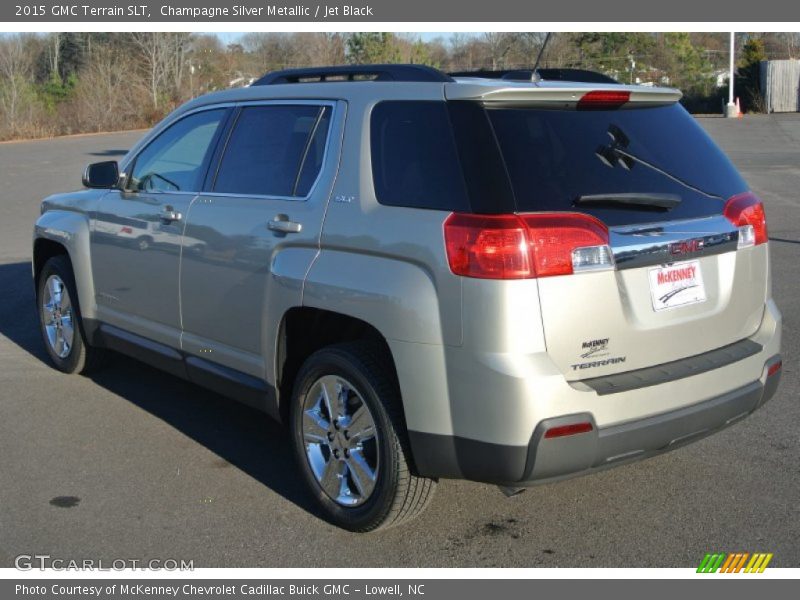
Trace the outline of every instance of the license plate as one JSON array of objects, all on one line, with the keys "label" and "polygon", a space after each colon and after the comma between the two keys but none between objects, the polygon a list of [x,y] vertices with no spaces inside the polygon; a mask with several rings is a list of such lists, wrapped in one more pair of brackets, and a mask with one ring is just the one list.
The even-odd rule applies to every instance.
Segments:
[{"label": "license plate", "polygon": [[650,288],[653,308],[656,312],[706,301],[706,294],[701,271],[699,261],[690,261],[657,268],[649,270]]}]

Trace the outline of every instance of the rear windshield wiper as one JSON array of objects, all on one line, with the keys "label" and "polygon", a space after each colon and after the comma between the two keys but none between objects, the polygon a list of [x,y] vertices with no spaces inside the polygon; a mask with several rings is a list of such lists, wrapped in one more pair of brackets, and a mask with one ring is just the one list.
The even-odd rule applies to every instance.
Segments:
[{"label": "rear windshield wiper", "polygon": [[681,199],[677,194],[659,193],[612,193],[606,194],[580,195],[573,203],[574,206],[589,206],[587,205],[627,208],[639,208],[647,210],[654,210],[667,211],[677,206],[681,203]]},{"label": "rear windshield wiper", "polygon": [[724,199],[720,196],[703,190],[660,167],[637,156],[628,150],[629,138],[619,126],[611,124],[607,132],[612,142],[607,145],[602,145],[595,150],[595,155],[606,165],[613,168],[616,163],[627,170],[631,170],[636,163],[640,164],[661,174],[687,188],[711,198]]}]

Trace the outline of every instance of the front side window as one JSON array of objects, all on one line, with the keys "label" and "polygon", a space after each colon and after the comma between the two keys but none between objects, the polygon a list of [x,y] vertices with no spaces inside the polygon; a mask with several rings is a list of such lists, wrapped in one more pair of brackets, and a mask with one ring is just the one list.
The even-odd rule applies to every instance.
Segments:
[{"label": "front side window", "polygon": [[226,109],[214,109],[189,115],[172,125],[152,141],[136,158],[127,187],[129,191],[158,192],[195,192],[200,190],[203,168],[212,149],[212,144],[216,133],[225,116]]},{"label": "front side window", "polygon": [[213,192],[249,195],[286,197],[305,197],[320,173],[330,122],[331,106],[297,105],[262,105],[243,108],[230,135],[213,186]]}]

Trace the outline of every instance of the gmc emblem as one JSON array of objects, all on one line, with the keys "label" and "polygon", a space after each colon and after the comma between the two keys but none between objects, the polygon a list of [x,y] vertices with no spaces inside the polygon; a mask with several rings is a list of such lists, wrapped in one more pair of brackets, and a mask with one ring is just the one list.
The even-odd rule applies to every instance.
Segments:
[{"label": "gmc emblem", "polygon": [[703,249],[704,243],[702,239],[696,239],[685,241],[672,243],[669,248],[672,255],[679,255],[697,252]]}]

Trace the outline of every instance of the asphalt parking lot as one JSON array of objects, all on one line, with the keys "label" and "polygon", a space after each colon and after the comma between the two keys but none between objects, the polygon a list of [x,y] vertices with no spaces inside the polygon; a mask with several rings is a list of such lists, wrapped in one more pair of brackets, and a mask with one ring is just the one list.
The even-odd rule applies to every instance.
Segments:
[{"label": "asphalt parking lot", "polygon": [[193,559],[196,567],[402,567],[479,566],[622,567],[695,566],[707,551],[758,551],[775,553],[771,566],[800,567],[800,387],[797,358],[800,354],[800,114],[730,120],[709,118],[700,121],[728,153],[766,204],[771,242],[774,294],[784,316],[784,372],[780,392],[761,411],[719,434],[661,457],[585,477],[536,488],[506,499],[496,488],[467,482],[443,481],[429,510],[412,524],[380,533],[359,536],[339,530],[321,520],[307,501],[293,466],[286,437],[279,426],[251,410],[121,356],[108,369],[90,378],[62,375],[47,364],[37,329],[29,265],[31,230],[42,196],[78,186],[84,163],[122,155],[143,133],[136,132],[0,144],[0,566],[12,566],[15,555],[40,553],[67,559]]}]

